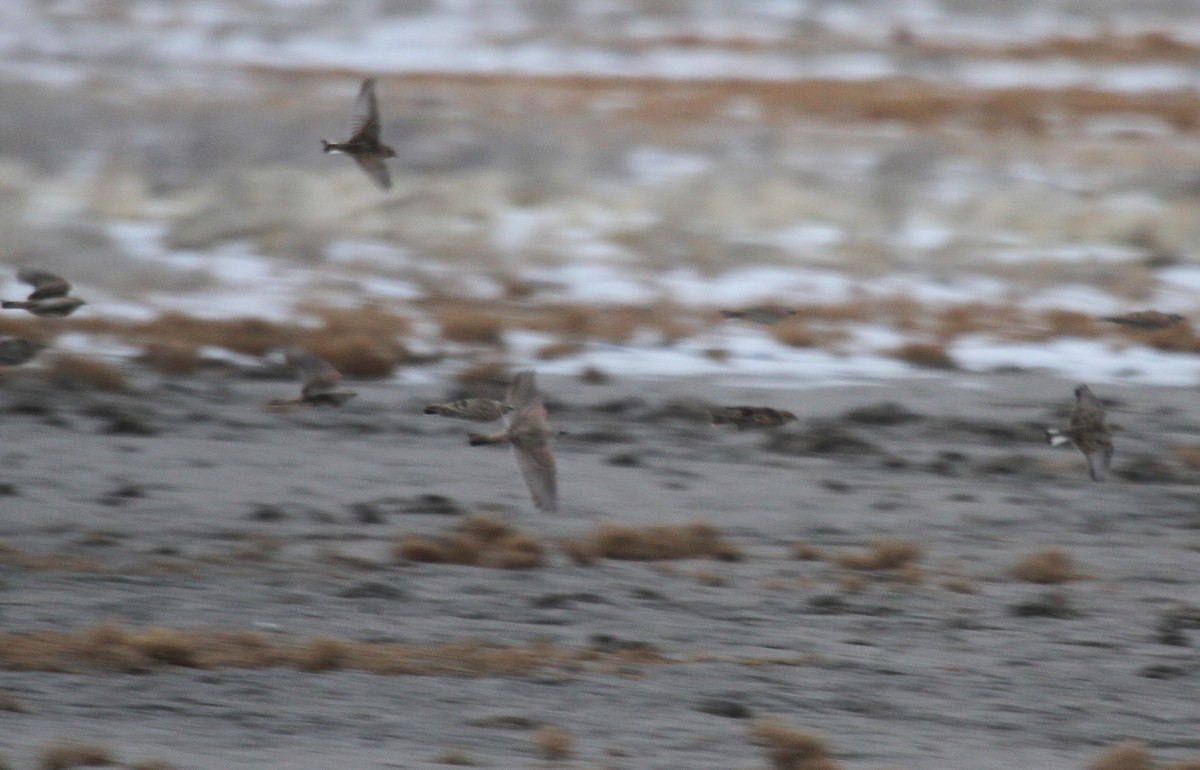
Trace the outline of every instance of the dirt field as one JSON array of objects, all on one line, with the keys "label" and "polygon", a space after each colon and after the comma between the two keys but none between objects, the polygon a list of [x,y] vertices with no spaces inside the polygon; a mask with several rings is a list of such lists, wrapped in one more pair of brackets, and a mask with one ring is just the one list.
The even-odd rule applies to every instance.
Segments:
[{"label": "dirt field", "polygon": [[[441,387],[353,383],[361,395],[341,411],[270,413],[258,405],[295,385],[226,375],[138,376],[128,394],[103,394],[10,377],[0,385],[0,696],[0,756],[14,768],[32,768],[58,740],[82,741],[123,763],[188,768],[440,767],[748,768],[773,766],[753,727],[766,716],[823,737],[844,768],[1082,768],[1119,740],[1141,739],[1159,761],[1200,755],[1196,692],[1200,522],[1194,389],[1095,387],[1122,426],[1112,480],[1093,484],[1077,451],[1045,447],[1040,429],[1065,417],[1074,383],[1032,373],[942,376],[798,391],[721,387],[698,381],[541,382],[555,420],[569,434],[558,441],[562,513],[536,514],[506,449],[466,447],[468,424],[420,414],[420,404],[448,393]],[[439,536],[481,515],[508,523],[540,565],[525,569],[418,562],[397,557],[403,536]],[[721,558],[632,560],[602,557],[602,536],[614,525],[689,525],[699,521],[714,527]],[[777,432],[718,432],[703,419],[702,403],[763,403],[796,411],[801,420]],[[670,551],[680,530],[624,532],[633,549]]]}]

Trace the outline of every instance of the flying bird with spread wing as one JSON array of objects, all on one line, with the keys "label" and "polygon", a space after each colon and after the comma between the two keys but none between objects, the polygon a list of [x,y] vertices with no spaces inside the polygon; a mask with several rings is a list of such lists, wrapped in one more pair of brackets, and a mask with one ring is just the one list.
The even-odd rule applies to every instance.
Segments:
[{"label": "flying bird with spread wing", "polygon": [[1185,320],[1183,316],[1173,313],[1165,313],[1153,310],[1146,310],[1133,312],[1118,316],[1105,316],[1098,319],[1104,321],[1136,329],[1149,331],[1169,328],[1180,322]]},{"label": "flying bird with spread wing", "polygon": [[759,406],[733,406],[713,408],[710,412],[711,424],[715,425],[726,424],[734,424],[738,430],[769,428],[779,427],[798,419],[795,414],[789,411]]},{"label": "flying bird with spread wing", "polygon": [[288,399],[274,399],[268,402],[268,407],[279,408],[302,406],[318,407],[323,406],[338,407],[356,395],[355,391],[338,387],[341,382],[341,373],[328,362],[305,349],[295,346],[290,346],[284,350],[287,364],[295,370],[303,383],[300,396]]},{"label": "flying bird with spread wing", "polygon": [[55,274],[42,270],[23,268],[18,271],[17,279],[34,288],[24,301],[8,300],[0,301],[0,309],[23,309],[39,317],[62,318],[71,314],[87,302],[70,294],[71,286],[69,282]]},{"label": "flying bird with spread wing", "polygon": [[361,85],[351,116],[349,138],[343,142],[331,142],[321,139],[324,153],[340,153],[350,156],[363,171],[382,189],[390,189],[393,184],[384,160],[396,156],[394,149],[380,141],[380,120],[374,78],[367,78]]},{"label": "flying bird with spread wing", "polygon": [[464,398],[453,401],[441,403],[432,403],[424,406],[424,414],[435,414],[454,419],[460,419],[478,422],[490,422],[500,419],[512,409],[504,402],[486,398]]},{"label": "flying bird with spread wing", "polygon": [[1106,409],[1103,403],[1085,383],[1075,387],[1076,404],[1066,427],[1060,429],[1046,428],[1045,433],[1050,446],[1057,446],[1069,443],[1077,447],[1087,460],[1090,478],[1094,481],[1104,481],[1111,464],[1114,451],[1111,434],[1117,427],[1106,422]]},{"label": "flying bird with spread wing", "polygon": [[550,425],[544,405],[537,391],[534,371],[522,371],[515,375],[504,403],[510,409],[505,416],[506,430],[493,435],[469,434],[469,445],[474,446],[485,444],[508,443],[513,449],[518,465],[537,509],[551,513],[557,510],[557,477],[555,460],[550,449],[550,443],[557,433]]}]

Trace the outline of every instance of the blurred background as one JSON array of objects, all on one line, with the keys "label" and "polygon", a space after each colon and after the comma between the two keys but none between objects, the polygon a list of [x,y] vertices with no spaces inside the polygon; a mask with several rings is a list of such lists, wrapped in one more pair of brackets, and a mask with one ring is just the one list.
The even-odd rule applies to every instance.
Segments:
[{"label": "blurred background", "polygon": [[[359,376],[437,377],[469,367],[537,366],[547,371],[655,375],[694,373],[795,384],[950,369],[1044,366],[1076,378],[1191,384],[1200,376],[1200,340],[1189,326],[1134,335],[1094,321],[1097,314],[1152,308],[1194,315],[1200,305],[1200,6],[1189,0],[763,0],[747,3],[701,0],[6,0],[0,17],[0,290],[21,297],[14,270],[23,264],[61,272],[91,304],[51,330],[9,310],[3,331],[56,336],[59,348],[108,359],[133,357],[180,374],[215,361],[250,361],[281,342],[299,339]],[[380,192],[347,158],[321,155],[319,139],[342,140],[361,78],[378,77],[383,140],[396,148],[393,191]],[[776,327],[721,320],[716,310],[769,300],[799,311]]]}]

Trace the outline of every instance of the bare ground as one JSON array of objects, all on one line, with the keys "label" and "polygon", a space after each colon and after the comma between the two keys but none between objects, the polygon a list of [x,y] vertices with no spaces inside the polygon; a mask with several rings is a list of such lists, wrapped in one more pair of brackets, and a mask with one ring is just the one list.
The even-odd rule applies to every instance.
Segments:
[{"label": "bare ground", "polygon": [[[1196,656],[1200,473],[1183,463],[1200,427],[1188,418],[1194,389],[1097,387],[1122,425],[1113,480],[1088,482],[1080,455],[1042,445],[1039,426],[1062,419],[1074,384],[1034,373],[943,376],[835,388],[765,390],[684,380],[618,382],[600,387],[547,377],[542,387],[566,436],[559,443],[563,513],[534,513],[506,450],[465,446],[467,424],[423,416],[418,406],[444,388],[356,383],[362,395],[341,411],[273,414],[257,406],[294,385],[210,374],[175,380],[138,374],[132,394],[95,394],[10,377],[1,388],[0,629],[6,634],[54,631],[87,639],[104,622],[129,631],[250,632],[280,646],[324,640],[451,647],[464,642],[569,651],[526,673],[376,674],[336,664],[314,673],[291,667],[210,667],[166,654],[129,670],[80,655],[61,670],[7,670],[0,679],[17,708],[0,711],[0,756],[17,768],[33,767],[44,746],[63,738],[101,744],[126,763],[158,758],[181,768],[437,767],[464,758],[484,767],[546,767],[535,730],[552,723],[570,734],[567,768],[765,768],[770,760],[750,736],[751,719],[769,715],[826,737],[845,768],[1082,768],[1106,746],[1127,738],[1144,740],[1161,759],[1199,754]],[[399,561],[391,548],[401,533],[437,534],[478,513],[499,517],[542,540],[549,556],[539,569],[510,570]],[[707,521],[742,551],[740,561],[573,562],[559,545],[605,524],[680,524]],[[699,396],[717,403],[766,403],[798,412],[800,421],[776,433],[716,432],[698,412]],[[1028,583],[1010,574],[1018,560],[1051,547],[1069,556],[1076,578],[1053,586]],[[917,545],[920,555],[896,569],[853,569],[854,557],[881,543]]]}]

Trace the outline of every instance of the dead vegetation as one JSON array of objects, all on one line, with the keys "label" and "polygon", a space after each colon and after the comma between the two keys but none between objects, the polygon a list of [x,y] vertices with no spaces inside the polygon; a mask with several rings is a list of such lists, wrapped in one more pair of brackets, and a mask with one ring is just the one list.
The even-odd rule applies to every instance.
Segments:
[{"label": "dead vegetation", "polygon": [[46,377],[63,386],[111,392],[119,392],[125,390],[127,384],[125,376],[121,369],[114,365],[95,358],[65,354],[57,354],[50,358],[50,362],[45,371]]},{"label": "dead vegetation", "polygon": [[1011,569],[1012,576],[1020,580],[1041,584],[1059,584],[1083,578],[1075,569],[1074,563],[1070,556],[1060,549],[1054,548],[1046,548],[1030,554],[1019,560]]},{"label": "dead vegetation", "polygon": [[536,536],[521,532],[511,525],[494,518],[483,516],[474,516],[454,526],[449,533],[435,536],[422,536],[410,535],[400,538],[393,547],[393,554],[397,558],[409,561],[513,569],[527,569],[542,566],[546,549]]},{"label": "dead vegetation", "polygon": [[564,550],[578,564],[589,564],[600,558],[631,560],[665,560],[699,558],[711,558],[726,561],[739,561],[743,554],[736,545],[723,539],[714,527],[706,523],[697,522],[684,525],[659,525],[639,526],[608,524],[598,526],[588,537],[563,543]]},{"label": "dead vegetation", "polygon": [[104,571],[105,567],[95,560],[62,553],[32,553],[0,541],[0,565],[34,571],[95,572]]},{"label": "dead vegetation", "polygon": [[759,718],[750,725],[749,734],[751,739],[765,746],[772,766],[776,770],[838,770],[842,766],[830,756],[830,751],[827,741],[815,734],[799,730],[789,725],[780,718]]},{"label": "dead vegetation", "polygon": [[523,676],[546,669],[587,669],[613,672],[631,666],[668,662],[661,654],[645,649],[564,648],[537,641],[526,644],[501,645],[468,640],[429,644],[397,644],[326,638],[303,640],[255,632],[126,627],[111,623],[103,623],[76,633],[49,631],[0,634],[0,669],[14,671],[82,672],[104,670],[138,674],[172,666],[201,669],[238,668],[288,668],[311,672],[353,670],[382,675],[448,676],[474,677]]},{"label": "dead vegetation", "polygon": [[102,745],[71,740],[60,740],[46,746],[39,752],[38,765],[39,770],[67,770],[78,767],[109,766],[116,764],[115,757],[109,749]]},{"label": "dead vegetation", "polygon": [[551,724],[544,724],[537,729],[534,736],[534,741],[542,757],[549,761],[561,761],[567,759],[573,751],[573,740],[571,734],[562,727]]},{"label": "dead vegetation", "polygon": [[857,553],[842,553],[833,558],[835,563],[844,568],[865,571],[901,570],[910,567],[922,557],[922,549],[916,543],[889,539],[882,539],[873,543],[868,551]]}]

